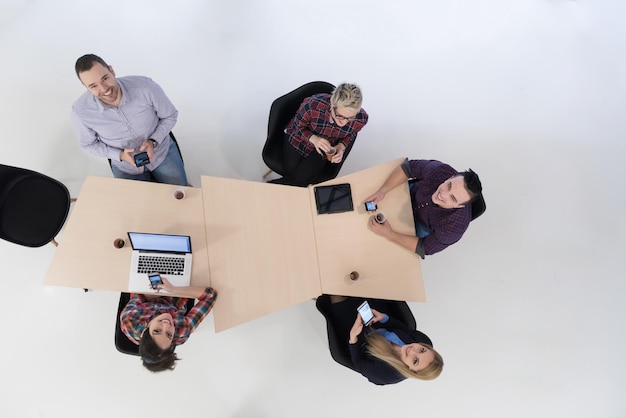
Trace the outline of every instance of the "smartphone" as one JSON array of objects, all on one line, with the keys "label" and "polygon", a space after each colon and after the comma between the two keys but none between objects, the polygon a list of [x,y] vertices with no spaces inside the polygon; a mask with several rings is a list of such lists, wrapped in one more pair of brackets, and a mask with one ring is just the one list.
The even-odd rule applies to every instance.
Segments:
[{"label": "smartphone", "polygon": [[157,287],[159,284],[163,284],[163,282],[159,273],[152,273],[148,275],[149,280],[151,284],[152,289],[157,290]]},{"label": "smartphone", "polygon": [[364,301],[358,308],[357,310],[361,317],[366,327],[367,326],[368,326],[374,318],[374,315],[370,308],[370,307],[367,301]]},{"label": "smartphone", "polygon": [[151,162],[148,156],[147,152],[142,152],[134,155],[134,160],[137,167],[141,167]]},{"label": "smartphone", "polygon": [[375,211],[377,210],[377,206],[374,201],[372,201],[365,202],[365,208],[367,212]]}]

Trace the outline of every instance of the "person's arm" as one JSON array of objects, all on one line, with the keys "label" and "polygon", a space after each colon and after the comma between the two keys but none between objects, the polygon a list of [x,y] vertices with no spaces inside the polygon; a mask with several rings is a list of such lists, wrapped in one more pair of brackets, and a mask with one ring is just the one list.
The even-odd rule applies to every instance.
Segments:
[{"label": "person's arm", "polygon": [[301,149],[309,143],[313,146],[318,154],[322,155],[332,147],[327,139],[315,135],[311,129],[312,118],[319,114],[319,110],[312,108],[316,102],[312,96],[304,100],[297,111],[293,121],[286,129],[286,133],[290,136],[292,144],[296,147]]},{"label": "person's arm", "polygon": [[214,288],[204,288],[202,294],[198,297],[198,301],[185,317],[185,320],[188,326],[189,333],[192,333],[212,309],[216,301],[218,293]]},{"label": "person's arm", "polygon": [[408,178],[400,165],[393,170],[380,188],[374,193],[368,197],[365,201],[373,201],[377,203],[383,200],[386,194],[397,187],[407,182]]},{"label": "person's arm", "polygon": [[173,293],[180,296],[186,297],[190,297],[195,299],[199,299],[205,292],[207,288],[202,286],[176,286],[170,283],[165,276],[161,276],[163,283],[158,285],[157,286],[158,291],[163,290]]},{"label": "person's arm", "polygon": [[73,109],[71,113],[71,120],[75,133],[78,138],[80,147],[87,151],[89,153],[96,156],[108,158],[112,160],[120,160],[120,153],[122,149],[110,146],[101,141],[96,131],[86,125],[75,109]]},{"label": "person's arm", "polygon": [[373,215],[370,220],[369,225],[373,232],[388,239],[389,240],[415,253],[416,252],[420,239],[416,236],[403,234],[393,230],[388,220],[381,224],[375,221],[375,217]]},{"label": "person's arm", "polygon": [[150,135],[148,139],[153,139],[156,143],[156,147],[165,140],[176,124],[177,120],[178,112],[173,104],[166,95],[161,87],[157,83],[150,79],[148,79],[146,86],[149,92],[149,96],[152,101],[152,105],[159,120],[156,127],[155,131]]},{"label": "person's arm", "polygon": [[157,286],[159,290],[161,289],[178,294],[194,298],[198,300],[191,310],[184,316],[185,326],[177,329],[177,333],[176,344],[182,344],[188,339],[190,335],[208,314],[214,305],[217,297],[217,291],[210,287],[194,286],[174,286],[165,278],[161,276],[163,283]]}]

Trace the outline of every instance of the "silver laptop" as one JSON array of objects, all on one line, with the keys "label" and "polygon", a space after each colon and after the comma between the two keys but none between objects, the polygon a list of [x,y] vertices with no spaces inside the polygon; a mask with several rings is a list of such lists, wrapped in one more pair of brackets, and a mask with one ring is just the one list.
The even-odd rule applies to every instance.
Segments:
[{"label": "silver laptop", "polygon": [[149,233],[127,232],[133,251],[131,261],[129,283],[129,291],[146,293],[155,292],[151,287],[147,274],[157,272],[165,276],[175,286],[189,286],[191,277],[191,268],[192,260],[190,236]]}]

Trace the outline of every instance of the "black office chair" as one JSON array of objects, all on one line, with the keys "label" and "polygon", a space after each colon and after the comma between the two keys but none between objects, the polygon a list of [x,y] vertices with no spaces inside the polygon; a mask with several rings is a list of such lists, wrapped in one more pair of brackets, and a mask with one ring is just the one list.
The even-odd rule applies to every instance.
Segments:
[{"label": "black office chair", "polygon": [[471,204],[471,210],[472,212],[471,221],[475,220],[477,218],[483,214],[486,210],[486,204],[482,192]]},{"label": "black office chair", "polygon": [[[338,363],[350,369],[357,371],[352,362],[350,353],[347,345],[348,335],[338,335],[330,318],[330,310],[331,304],[330,299],[330,295],[324,294],[317,298],[316,302],[316,306],[319,312],[323,314],[326,320],[328,340],[331,357]],[[411,311],[406,302],[402,301],[385,301],[389,307],[387,314],[392,317],[402,322],[410,329],[416,329],[416,321]]]},{"label": "black office chair", "polygon": [[[131,298],[129,293],[121,293],[117,313],[115,329],[115,345],[117,350],[122,353],[132,355],[139,356],[139,346],[129,339],[123,332],[120,327],[120,314]],[[186,306],[188,312],[192,309],[195,303],[195,299],[189,298]]]},{"label": "black office chair", "polygon": [[[263,176],[265,179],[272,171],[284,177],[283,156],[284,130],[289,122],[294,116],[305,98],[321,93],[332,93],[336,86],[329,83],[321,81],[315,81],[306,84],[276,99],[271,105],[268,124],[268,131],[267,138],[262,153],[262,158],[269,169]],[[344,151],[344,160],[349,150]]]},{"label": "black office chair", "polygon": [[26,169],[4,165],[0,165],[0,238],[19,245],[30,247],[40,247],[51,242],[56,245],[55,237],[63,226],[68,215],[71,200],[68,189],[59,181],[37,172]]}]

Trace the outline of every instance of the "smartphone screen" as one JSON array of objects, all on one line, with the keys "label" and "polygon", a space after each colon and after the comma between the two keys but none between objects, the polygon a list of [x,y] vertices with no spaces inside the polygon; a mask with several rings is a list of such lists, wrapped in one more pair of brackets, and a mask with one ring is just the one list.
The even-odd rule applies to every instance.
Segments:
[{"label": "smartphone screen", "polygon": [[141,152],[141,153],[134,155],[134,157],[135,163],[137,167],[140,167],[149,163],[150,161],[147,152]]},{"label": "smartphone screen", "polygon": [[367,301],[364,301],[357,309],[363,321],[366,326],[374,319],[374,316]]},{"label": "smartphone screen", "polygon": [[373,211],[377,210],[377,205],[372,201],[368,201],[370,202],[365,202],[365,205],[366,211]]},{"label": "smartphone screen", "polygon": [[151,285],[152,289],[157,289],[157,285],[162,284],[163,284],[163,281],[161,279],[160,274],[156,273],[154,273],[148,275]]}]

